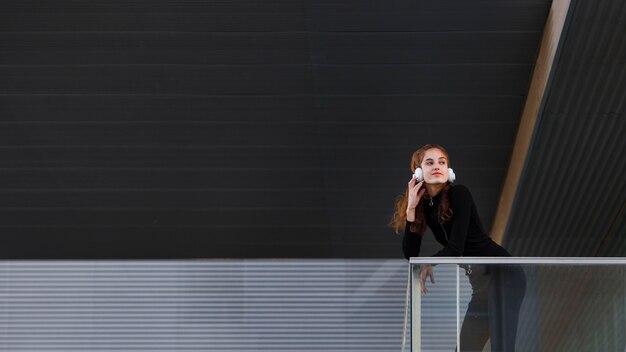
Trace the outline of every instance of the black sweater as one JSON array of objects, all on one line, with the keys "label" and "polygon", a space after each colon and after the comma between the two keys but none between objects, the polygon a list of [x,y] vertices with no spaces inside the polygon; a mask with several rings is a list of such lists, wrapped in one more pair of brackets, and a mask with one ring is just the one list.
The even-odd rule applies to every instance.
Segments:
[{"label": "black sweater", "polygon": [[[506,250],[494,242],[486,233],[478,216],[476,206],[469,190],[464,185],[454,185],[449,190],[449,203],[453,213],[451,219],[443,224],[439,222],[438,216],[441,193],[432,199],[432,207],[429,199],[422,198],[419,202],[424,202],[424,215],[427,225],[432,231],[437,241],[445,247],[433,255],[450,257],[459,256],[511,256]],[[407,221],[402,246],[405,258],[419,257],[422,238],[418,233],[409,232],[411,223]]]}]

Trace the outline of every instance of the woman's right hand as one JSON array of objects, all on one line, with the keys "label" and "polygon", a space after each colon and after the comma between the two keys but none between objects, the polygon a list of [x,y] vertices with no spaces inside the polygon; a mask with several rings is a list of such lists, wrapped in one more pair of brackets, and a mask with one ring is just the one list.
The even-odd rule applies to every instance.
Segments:
[{"label": "woman's right hand", "polygon": [[434,278],[433,272],[432,265],[428,264],[426,264],[421,267],[420,276],[420,282],[421,286],[420,288],[422,293],[425,294],[429,291],[426,287],[426,278],[430,278],[431,283],[433,284],[435,283]]},{"label": "woman's right hand", "polygon": [[416,178],[414,177],[408,182],[408,193],[407,216],[407,220],[411,222],[415,221],[414,216],[415,210],[421,198],[425,191],[425,188],[422,187],[424,181],[416,182]]}]

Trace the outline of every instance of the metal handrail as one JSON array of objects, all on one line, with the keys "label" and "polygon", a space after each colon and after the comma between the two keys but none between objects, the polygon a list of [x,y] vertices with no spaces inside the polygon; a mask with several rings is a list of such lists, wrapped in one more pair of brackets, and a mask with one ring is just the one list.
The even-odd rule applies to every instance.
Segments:
[{"label": "metal handrail", "polygon": [[548,264],[577,265],[581,264],[610,265],[626,265],[626,258],[622,257],[410,257],[409,264]]}]

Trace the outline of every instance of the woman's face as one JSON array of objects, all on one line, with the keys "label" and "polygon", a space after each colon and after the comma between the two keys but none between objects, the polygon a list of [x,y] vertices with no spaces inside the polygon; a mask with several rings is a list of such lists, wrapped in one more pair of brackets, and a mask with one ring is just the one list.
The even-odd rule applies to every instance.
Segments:
[{"label": "woman's face", "polygon": [[424,157],[420,166],[423,172],[424,180],[426,184],[442,184],[447,182],[448,178],[448,160],[444,153],[440,149],[432,148],[425,151]]}]

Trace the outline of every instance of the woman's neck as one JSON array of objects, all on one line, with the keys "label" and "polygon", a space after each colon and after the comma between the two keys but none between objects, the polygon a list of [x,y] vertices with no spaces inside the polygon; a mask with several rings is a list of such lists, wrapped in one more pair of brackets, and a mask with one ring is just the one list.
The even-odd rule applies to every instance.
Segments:
[{"label": "woman's neck", "polygon": [[425,184],[425,187],[429,196],[432,198],[434,197],[442,191],[445,186],[445,183],[441,184]]}]

